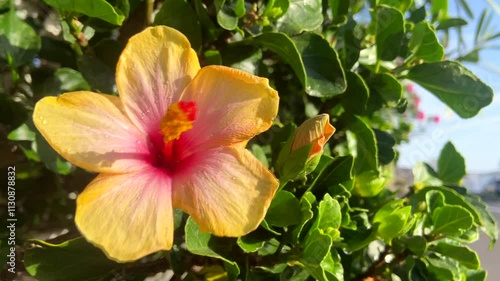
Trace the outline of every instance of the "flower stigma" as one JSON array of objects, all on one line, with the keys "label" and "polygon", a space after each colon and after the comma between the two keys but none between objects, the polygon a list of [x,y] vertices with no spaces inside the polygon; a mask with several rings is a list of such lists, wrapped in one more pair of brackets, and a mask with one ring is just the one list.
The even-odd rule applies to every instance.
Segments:
[{"label": "flower stigma", "polygon": [[193,121],[195,121],[197,112],[196,103],[193,101],[179,101],[169,106],[166,113],[162,119],[159,126],[161,134],[163,135],[164,146],[163,149],[163,159],[168,159],[172,160],[173,154],[174,141],[179,139],[182,133],[183,133],[193,128]]}]

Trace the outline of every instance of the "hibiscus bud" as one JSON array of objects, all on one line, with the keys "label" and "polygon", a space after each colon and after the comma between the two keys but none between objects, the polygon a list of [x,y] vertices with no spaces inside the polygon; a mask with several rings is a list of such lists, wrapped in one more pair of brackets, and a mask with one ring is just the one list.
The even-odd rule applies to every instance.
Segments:
[{"label": "hibiscus bud", "polygon": [[281,176],[281,180],[294,180],[310,173],[316,168],[323,150],[323,147],[336,130],[329,122],[330,118],[328,114],[322,114],[307,120],[297,128],[295,134],[291,136],[280,153],[277,163],[277,169]]}]

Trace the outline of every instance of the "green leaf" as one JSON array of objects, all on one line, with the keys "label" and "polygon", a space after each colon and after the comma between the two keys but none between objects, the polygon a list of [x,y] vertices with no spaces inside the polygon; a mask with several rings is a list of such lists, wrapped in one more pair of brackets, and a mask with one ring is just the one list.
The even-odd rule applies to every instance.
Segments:
[{"label": "green leaf", "polygon": [[448,235],[452,236],[461,234],[462,232],[471,228],[473,224],[473,218],[470,212],[465,208],[461,206],[453,205],[445,205],[445,206],[437,208],[432,215],[432,218],[434,226],[433,233]]},{"label": "green leaf", "polygon": [[249,40],[247,43],[256,44],[265,47],[279,55],[283,61],[291,66],[299,80],[310,95],[315,96],[328,97],[342,93],[346,87],[345,76],[339,61],[337,54],[321,36],[310,33],[303,34],[295,38],[295,42],[285,34],[281,33],[264,33]]},{"label": "green leaf", "polygon": [[437,173],[427,164],[422,162],[418,162],[413,168],[412,171],[414,179],[414,185],[419,189],[429,186],[438,186],[443,184],[441,180],[438,177]]},{"label": "green leaf", "polygon": [[204,58],[204,64],[207,65],[222,65],[222,58],[220,52],[216,50],[208,50],[203,53]]},{"label": "green leaf", "polygon": [[328,281],[325,272],[324,268],[322,266],[322,262],[326,259],[328,254],[329,254],[332,243],[331,237],[319,229],[312,229],[308,238],[305,242],[304,247],[302,254],[299,260],[300,264],[309,272],[309,274],[318,280],[323,281]]},{"label": "green leaf", "polygon": [[445,205],[445,197],[441,191],[435,190],[431,190],[425,193],[425,200],[428,214],[432,214],[437,208],[442,207]]},{"label": "green leaf", "polygon": [[267,17],[272,20],[275,20],[282,16],[287,12],[290,5],[290,1],[288,0],[270,0],[266,5],[263,15],[265,17]]},{"label": "green leaf", "polygon": [[479,62],[479,53],[480,49],[474,49],[469,52],[455,59],[456,60],[462,62],[472,62],[476,63]]},{"label": "green leaf", "polygon": [[390,244],[391,240],[404,234],[407,229],[406,225],[411,215],[411,206],[403,206],[405,200],[401,200],[393,201],[387,203],[378,210],[373,220],[374,223],[380,223],[378,229],[378,233],[386,242]]},{"label": "green leaf", "polygon": [[260,228],[244,236],[238,238],[237,241],[238,246],[246,253],[255,252],[259,250],[264,247],[265,243],[273,237],[270,233]]},{"label": "green leaf", "polygon": [[343,93],[346,88],[346,78],[337,53],[324,38],[317,34],[306,32],[293,38],[297,49],[300,53],[307,77],[307,83],[304,88],[309,95],[319,97],[331,97]]},{"label": "green leaf", "polygon": [[393,107],[397,105],[403,94],[403,87],[399,81],[393,76],[387,73],[381,73],[383,74],[378,74],[372,77],[369,82],[370,92],[371,96],[377,95],[380,96],[387,105]]},{"label": "green leaf", "polygon": [[84,238],[81,237],[58,244],[52,244],[39,240],[32,240],[32,242],[40,246],[42,246],[26,250],[24,260],[24,264],[29,274],[39,280],[62,281],[72,280],[79,281],[97,281],[108,275],[114,270],[118,270],[123,266],[108,259],[102,251],[88,243]]},{"label": "green leaf", "polygon": [[278,250],[279,245],[280,243],[277,239],[273,238],[272,239],[265,241],[264,246],[263,248],[259,249],[257,253],[259,256],[263,256],[275,254]]},{"label": "green leaf", "polygon": [[19,66],[30,63],[37,54],[41,47],[41,39],[30,25],[17,17],[15,11],[12,10],[4,14],[0,15],[0,60],[6,62],[10,61],[9,63],[13,69]]},{"label": "green leaf", "polygon": [[411,0],[379,0],[378,3],[380,5],[385,5],[393,7],[399,10],[403,13],[410,7],[413,1]]},{"label": "green leaf", "polygon": [[277,25],[279,31],[292,35],[298,34],[304,31],[313,31],[319,28],[323,22],[322,5],[322,0],[290,0],[290,4],[287,13],[279,19]]},{"label": "green leaf", "polygon": [[313,170],[307,168],[310,163],[314,164],[314,161],[319,161],[320,155],[310,160],[309,159],[309,155],[311,150],[312,144],[308,144],[293,151],[291,151],[291,147],[295,137],[295,134],[292,134],[283,146],[279,153],[277,161],[275,166],[277,171],[280,176],[280,181],[286,181],[295,180],[304,176]]},{"label": "green leaf", "polygon": [[228,247],[228,243],[226,239],[218,238],[213,236],[209,233],[205,232],[201,232],[200,228],[192,218],[193,217],[189,217],[186,223],[185,228],[185,238],[186,244],[188,251],[196,255],[206,256],[219,259],[225,262],[225,264],[231,269],[227,272],[231,271],[235,272],[237,276],[239,273],[239,268],[236,262],[232,261],[226,257],[230,248]]},{"label": "green leaf", "polygon": [[416,24],[412,32],[412,36],[409,43],[409,47],[415,57],[421,59],[425,62],[438,62],[443,60],[444,54],[444,48],[440,43],[435,32],[429,23],[427,21]]},{"label": "green leaf", "polygon": [[306,192],[303,196],[300,201],[301,221],[296,225],[292,232],[292,236],[294,241],[298,241],[299,240],[302,233],[306,224],[313,218],[314,214],[312,210],[313,203],[314,203],[316,199],[315,199],[314,195],[310,192]]},{"label": "green leaf", "polygon": [[215,0],[214,3],[216,8],[217,16],[217,20],[221,27],[228,30],[235,30],[238,26],[238,20],[245,15],[246,12],[244,4],[244,0]]},{"label": "green leaf", "polygon": [[339,231],[333,231],[340,228],[341,224],[342,215],[340,205],[337,200],[333,199],[329,194],[325,194],[323,200],[319,203],[318,212],[314,223],[311,228],[310,232],[315,229],[321,229],[325,233],[330,235],[333,241],[337,239],[339,235]]},{"label": "green leaf", "polygon": [[397,240],[400,243],[404,244],[408,250],[409,250],[413,253],[419,256],[423,256],[427,250],[427,243],[426,239],[422,236],[404,236]]},{"label": "green leaf", "polygon": [[466,246],[459,246],[450,244],[443,242],[438,242],[435,244],[430,246],[429,249],[430,250],[437,252],[443,255],[453,259],[457,261],[461,264],[471,269],[480,269],[480,263],[479,258],[476,252]]},{"label": "green leaf", "polygon": [[411,198],[413,206],[424,200],[427,192],[432,191],[439,191],[444,195],[445,203],[449,205],[457,205],[467,209],[474,219],[474,222],[479,225],[483,225],[481,218],[478,211],[471,202],[468,201],[464,195],[459,193],[453,189],[448,187],[442,186],[434,186],[430,187],[427,187],[421,190],[417,193]]},{"label": "green leaf", "polygon": [[120,26],[126,17],[120,9],[116,9],[108,2],[104,0],[94,0],[90,1],[86,0],[44,0],[47,4],[57,9],[66,11],[80,13],[92,17],[101,19],[109,23]]},{"label": "green leaf", "polygon": [[395,138],[390,134],[386,132],[376,129],[372,130],[374,131],[376,138],[378,153],[378,160],[381,165],[386,165],[392,162],[392,161],[396,156],[396,151],[394,147],[396,143]]},{"label": "green leaf", "polygon": [[43,84],[43,88],[37,91],[43,96],[57,96],[63,93],[81,90],[88,90],[92,89],[80,72],[70,68],[58,68],[52,76],[44,80]]},{"label": "green leaf", "polygon": [[434,21],[435,20],[440,20],[444,18],[447,18],[448,10],[448,0],[433,0],[431,4],[431,9]]},{"label": "green leaf", "polygon": [[404,35],[405,29],[403,15],[399,10],[388,6],[381,5],[376,7],[374,18],[374,21],[376,25],[376,40],[377,58],[380,60],[387,60],[389,61],[394,59],[398,56]]},{"label": "green leaf", "polygon": [[348,18],[349,10],[349,3],[348,1],[336,0],[329,0],[330,7],[332,14],[332,20],[334,25],[341,25],[347,22]]},{"label": "green leaf", "polygon": [[493,90],[470,71],[459,63],[452,61],[442,61],[444,62],[428,63],[417,65],[410,69],[407,78],[411,79],[432,93],[463,118],[469,118],[474,116],[484,107],[490,104],[493,98]]},{"label": "green leaf", "polygon": [[458,2],[463,9],[464,9],[470,19],[474,18],[473,12],[472,11],[470,7],[467,2],[467,0],[459,0]]},{"label": "green leaf", "polygon": [[200,28],[201,26],[204,37],[208,42],[212,42],[216,40],[219,36],[222,31],[221,29],[217,28],[212,20],[208,14],[207,7],[203,4],[201,0],[194,0],[194,7],[198,18],[200,23]]},{"label": "green leaf", "polygon": [[[297,266],[289,266],[284,269],[284,270],[280,275],[278,280],[283,281],[306,281],[310,276],[310,274],[306,270],[301,267]],[[258,279],[261,280],[265,280],[263,279]]]},{"label": "green leaf", "polygon": [[258,75],[261,61],[262,59],[262,49],[254,46],[240,45],[228,45],[228,46],[220,50],[220,55],[222,59],[222,65],[228,66],[242,70],[255,75]]},{"label": "green leaf", "polygon": [[340,49],[338,49],[341,60],[342,58],[343,65],[345,70],[350,70],[357,63],[360,56],[362,38],[361,40],[359,33],[356,28],[357,23],[351,17],[347,24],[341,28],[338,35],[344,39]]},{"label": "green leaf", "polygon": [[426,7],[427,6],[423,5],[421,7],[412,11],[411,10],[411,15],[408,20],[414,23],[417,23],[422,21],[426,19]]},{"label": "green leaf", "polygon": [[360,174],[367,171],[378,171],[378,151],[375,134],[371,128],[361,117],[355,116],[352,122],[349,123],[348,129],[354,133],[356,138],[356,150],[354,166],[356,174]]},{"label": "green leaf", "polygon": [[275,235],[279,236],[282,234],[272,229],[269,225],[265,219],[261,222],[260,226],[264,229]]},{"label": "green leaf", "polygon": [[37,133],[35,142],[37,149],[36,151],[39,156],[40,160],[44,163],[47,168],[55,173],[59,174],[66,175],[70,173],[74,170],[74,166],[70,163],[60,157],[58,153],[52,148],[41,134]]},{"label": "green leaf", "polygon": [[34,141],[36,136],[36,133],[25,123],[24,122],[21,126],[12,131],[8,134],[7,139],[17,141]]},{"label": "green leaf", "polygon": [[454,27],[458,27],[467,25],[468,23],[467,21],[461,18],[449,18],[441,20],[436,28],[436,30],[446,30]]},{"label": "green leaf", "polygon": [[265,218],[268,224],[274,226],[283,227],[299,223],[301,219],[301,213],[299,200],[291,193],[287,191],[281,190],[275,196],[269,208]]},{"label": "green leaf", "polygon": [[256,144],[252,144],[250,148],[251,151],[254,156],[263,164],[267,167],[269,167],[269,163],[265,152],[261,145]]},{"label": "green leaf", "polygon": [[81,73],[92,89],[103,93],[112,94],[115,90],[115,75],[114,70],[110,68],[100,60],[98,58],[88,55],[83,55],[78,62],[79,69]]},{"label": "green leaf", "polygon": [[498,238],[498,229],[497,222],[495,217],[489,209],[489,206],[477,195],[468,194],[464,196],[471,205],[472,205],[479,216],[480,226],[481,224],[481,229],[490,239],[490,243],[489,248],[492,249],[496,242]]},{"label": "green leaf", "polygon": [[434,277],[432,280],[462,281],[457,263],[449,259],[441,259],[437,257],[426,257],[421,259],[425,264],[431,278]]},{"label": "green leaf", "polygon": [[333,159],[333,161],[319,174],[311,185],[311,190],[318,189],[324,190],[331,186],[353,179],[352,170],[354,162],[352,155],[345,156],[339,156]]},{"label": "green leaf", "polygon": [[100,60],[110,68],[112,69],[116,68],[117,63],[119,59],[119,57],[122,52],[124,48],[124,44],[116,40],[106,38],[101,40],[94,46],[93,50],[95,53],[96,57]]},{"label": "green leaf", "polygon": [[346,112],[353,114],[362,114],[366,111],[366,106],[369,96],[369,91],[368,87],[363,79],[359,74],[349,71],[346,73],[346,77],[347,87],[345,93],[340,97],[342,98],[341,102]]},{"label": "green leaf", "polygon": [[286,63],[290,65],[293,70],[301,83],[305,87],[307,87],[307,80],[306,71],[300,54],[295,44],[290,37],[283,33],[274,33],[270,32],[268,33],[264,33],[255,37],[248,41],[248,43],[256,44],[266,48],[279,55],[282,60]]},{"label": "green leaf", "polygon": [[165,25],[176,29],[184,34],[189,40],[194,50],[198,50],[201,46],[202,42],[201,31],[201,27],[196,13],[189,3],[184,0],[167,0],[163,2],[162,6],[156,15],[154,21],[154,25]]},{"label": "green leaf", "polygon": [[466,174],[465,160],[463,156],[459,153],[451,142],[448,142],[441,151],[438,161],[438,168],[437,172],[439,177],[443,182],[451,184],[459,183],[460,181]]},{"label": "green leaf", "polygon": [[344,229],[342,232],[342,236],[346,244],[346,250],[352,252],[357,251],[366,247],[372,242],[377,239],[378,227],[378,223],[372,227],[368,229],[359,228],[356,230]]},{"label": "green leaf", "polygon": [[461,270],[464,274],[466,278],[467,281],[486,281],[487,279],[487,274],[485,270],[472,270],[462,267]]}]

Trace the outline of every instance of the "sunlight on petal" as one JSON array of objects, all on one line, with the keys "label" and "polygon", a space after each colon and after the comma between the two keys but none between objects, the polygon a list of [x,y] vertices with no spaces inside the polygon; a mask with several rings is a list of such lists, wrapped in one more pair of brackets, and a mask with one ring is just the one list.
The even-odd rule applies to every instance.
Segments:
[{"label": "sunlight on petal", "polygon": [[83,192],[78,196],[75,220],[80,232],[91,242],[102,249],[113,260],[124,262],[136,260],[148,254],[161,250],[167,250],[171,248],[173,241],[173,211],[171,201],[171,178],[161,171],[154,168],[150,168],[140,172],[117,175],[102,174],[89,184]]},{"label": "sunlight on petal", "polygon": [[141,169],[149,158],[149,153],[146,140],[129,121],[122,110],[119,98],[114,96],[82,91],[64,94],[58,97],[45,97],[36,104],[33,116],[33,120],[36,127],[54,149],[63,157],[77,166],[95,172],[121,173]]},{"label": "sunlight on petal", "polygon": [[170,104],[177,101],[186,86],[196,74],[200,68],[196,53],[190,47],[190,43],[184,35],[175,29],[163,26],[149,28],[131,38],[121,55],[116,69],[116,81],[119,94],[129,118],[145,135],[154,135],[159,134],[157,129],[161,119],[165,114]]},{"label": "sunlight on petal", "polygon": [[278,182],[271,172],[264,167],[248,150],[225,147],[208,151],[193,155],[184,162],[183,166],[174,177],[173,190],[173,197],[174,207],[181,209],[192,216],[203,231],[212,233],[218,236],[228,236],[235,237],[244,235],[257,228],[264,217],[278,186]]},{"label": "sunlight on petal", "polygon": [[182,96],[182,100],[195,100],[198,110],[198,118],[193,124],[193,128],[182,136],[183,149],[181,153],[185,155],[221,146],[227,146],[248,140],[269,128],[277,114],[279,99],[277,92],[270,87],[267,79],[254,76],[242,71],[220,66],[211,66],[203,68],[186,89]]}]

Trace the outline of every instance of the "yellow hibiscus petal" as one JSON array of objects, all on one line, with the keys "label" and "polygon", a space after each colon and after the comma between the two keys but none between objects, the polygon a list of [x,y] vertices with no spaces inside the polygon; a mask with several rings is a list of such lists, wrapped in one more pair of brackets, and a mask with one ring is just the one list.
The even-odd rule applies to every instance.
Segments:
[{"label": "yellow hibiscus petal", "polygon": [[101,174],[93,181],[87,187],[77,198],[77,207],[75,219],[76,225],[87,240],[99,247],[112,259],[121,262],[126,262],[136,260],[148,254],[161,250],[167,250],[172,247],[173,239],[173,211],[171,201],[171,180],[169,176],[160,170],[151,167],[137,172],[118,175]]},{"label": "yellow hibiscus petal", "polygon": [[277,114],[279,99],[277,92],[270,87],[267,79],[258,77],[239,70],[220,66],[209,66],[203,68],[188,86],[181,97],[182,100],[195,101],[198,110],[196,119],[193,124],[193,128],[182,135],[180,140],[182,144],[180,151],[184,157],[194,152],[222,146],[228,146],[239,142],[246,141],[269,128]]},{"label": "yellow hibiscus petal", "polygon": [[132,122],[144,133],[151,136],[159,136],[158,125],[165,114],[170,104],[177,101],[186,86],[196,74],[200,68],[196,53],[191,49],[189,41],[183,34],[176,30],[165,26],[158,26],[149,28],[131,38],[121,55],[117,65],[116,80],[118,91],[127,113]]},{"label": "yellow hibiscus petal", "polygon": [[122,110],[119,98],[114,96],[81,91],[64,94],[58,97],[45,97],[36,104],[33,115],[33,120],[36,127],[54,149],[67,160],[79,167],[96,172],[120,173],[139,169],[151,157],[145,139],[130,122]]},{"label": "yellow hibiscus petal", "polygon": [[203,232],[210,232],[218,236],[226,236],[235,237],[245,235],[258,227],[265,215],[272,199],[278,187],[278,182],[271,172],[265,168],[248,150],[231,147],[223,147],[192,155],[183,161],[182,166],[176,171],[173,184],[173,203],[175,208],[181,209],[193,217]]},{"label": "yellow hibiscus petal", "polygon": [[322,152],[324,146],[333,134],[335,132],[335,128],[330,124],[329,120],[330,118],[328,114],[322,114],[306,120],[303,124],[298,127],[291,149],[293,151],[299,149],[299,148],[309,144],[312,144],[311,150],[309,154],[309,159],[310,159]]}]

